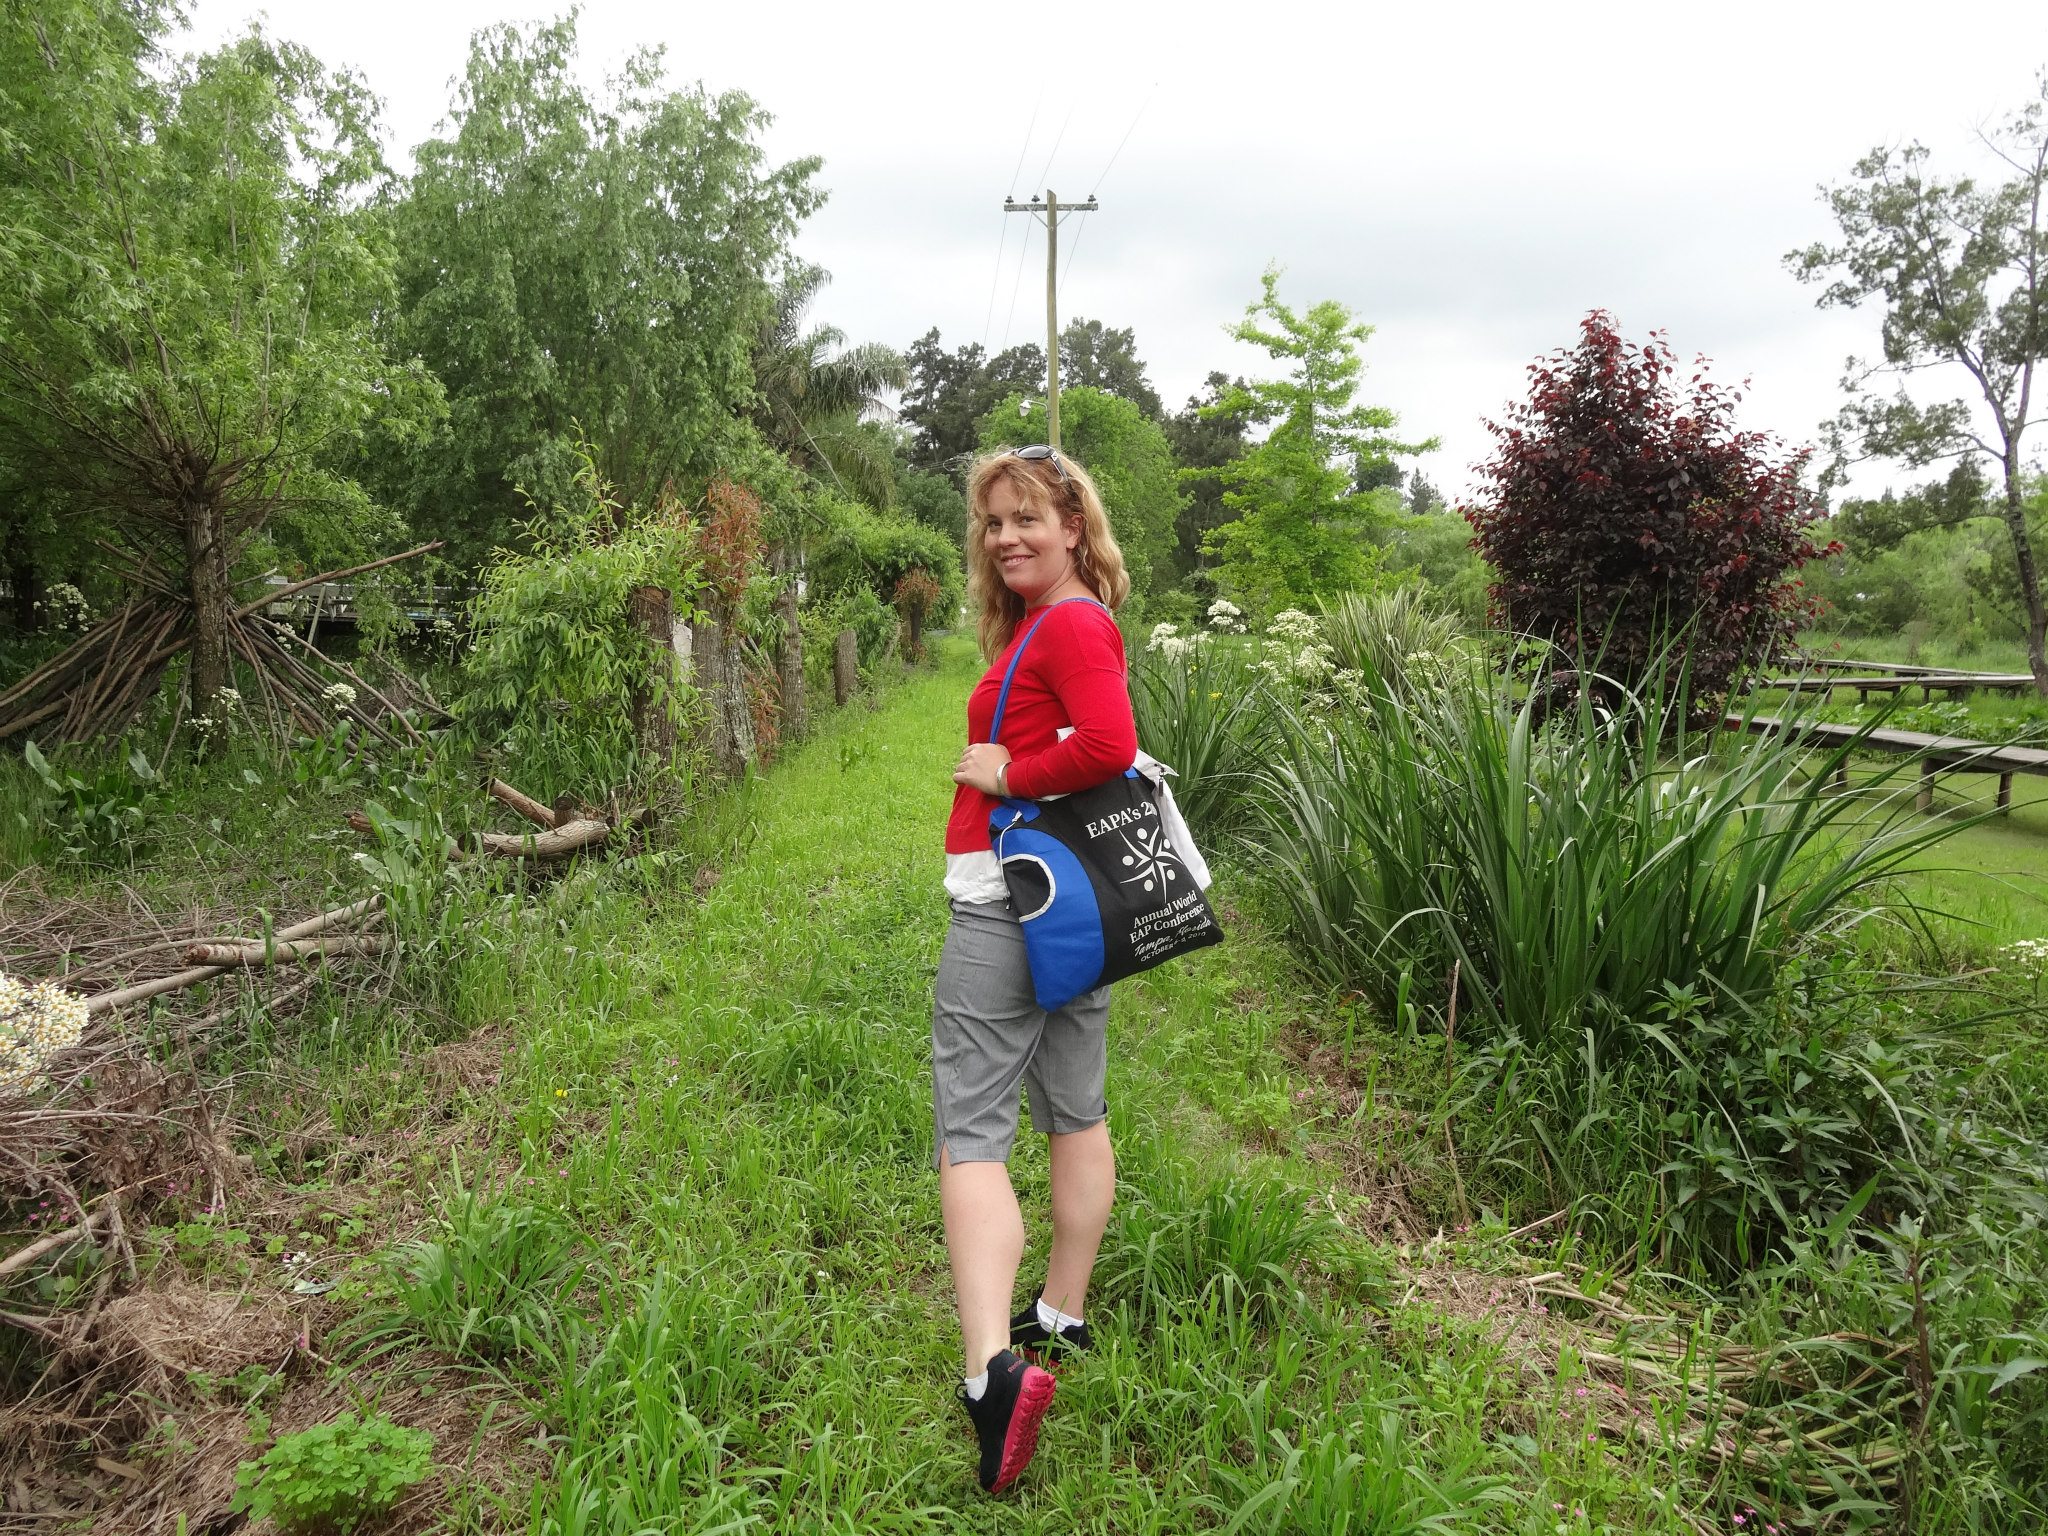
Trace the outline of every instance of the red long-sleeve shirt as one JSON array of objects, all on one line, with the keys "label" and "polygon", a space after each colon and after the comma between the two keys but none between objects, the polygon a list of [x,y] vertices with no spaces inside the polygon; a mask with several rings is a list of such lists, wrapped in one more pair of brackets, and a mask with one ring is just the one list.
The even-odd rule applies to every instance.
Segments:
[{"label": "red long-sleeve shirt", "polygon": [[[1122,637],[1111,615],[1093,602],[1071,601],[1027,614],[1010,642],[970,694],[967,713],[969,742],[987,741],[1004,675],[1020,641],[1035,626],[1004,708],[1000,743],[1012,753],[1005,781],[1013,796],[1027,798],[1072,793],[1104,782],[1130,767],[1137,752],[1137,736],[1129,695]],[[944,846],[947,854],[989,851],[988,817],[999,801],[968,785],[958,785]],[[1068,725],[1073,733],[1061,741],[1057,732]]]}]

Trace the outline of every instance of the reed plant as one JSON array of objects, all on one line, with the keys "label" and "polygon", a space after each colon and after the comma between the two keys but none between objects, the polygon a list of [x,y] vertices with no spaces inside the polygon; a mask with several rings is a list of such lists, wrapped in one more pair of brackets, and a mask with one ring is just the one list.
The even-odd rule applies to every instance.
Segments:
[{"label": "reed plant", "polygon": [[1801,1209],[1839,1207],[1876,1169],[1909,1167],[1918,1132],[1896,1095],[1923,1078],[1932,1045],[1889,1028],[1850,965],[1825,958],[1861,924],[1896,914],[1886,882],[1951,828],[1914,817],[1902,766],[1879,770],[1880,810],[1829,788],[1856,742],[1813,754],[1780,737],[1691,729],[1685,693],[1591,688],[1545,720],[1538,694],[1518,701],[1490,676],[1454,669],[1426,688],[1375,688],[1358,710],[1286,712],[1257,794],[1258,844],[1311,967],[1398,1018],[1410,998],[1429,1004],[1446,1037],[1445,1113],[1459,1116],[1464,1141],[1491,1172],[1559,1205],[1573,1202],[1671,1257],[1739,1268],[1756,1261]]},{"label": "reed plant", "polygon": [[1231,837],[1248,825],[1259,750],[1272,737],[1274,700],[1246,643],[1230,636],[1205,636],[1199,641],[1145,653],[1132,675],[1132,696],[1140,746],[1175,770],[1174,791],[1180,809],[1197,835],[1206,839]]}]

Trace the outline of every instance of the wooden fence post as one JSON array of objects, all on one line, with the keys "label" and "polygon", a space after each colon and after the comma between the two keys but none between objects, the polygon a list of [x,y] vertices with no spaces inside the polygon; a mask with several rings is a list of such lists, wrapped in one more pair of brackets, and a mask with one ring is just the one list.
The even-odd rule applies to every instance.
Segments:
[{"label": "wooden fence post", "polygon": [[719,622],[707,617],[693,634],[693,663],[707,707],[708,727],[707,749],[716,772],[737,777],[752,762],[756,746],[752,718],[746,697],[743,654]]},{"label": "wooden fence post", "polygon": [[857,639],[854,631],[849,628],[840,630],[835,640],[834,657],[834,695],[836,704],[843,707],[856,691],[858,680],[858,662]]},{"label": "wooden fence post", "polygon": [[648,647],[647,670],[632,694],[632,721],[636,743],[644,759],[664,770],[672,763],[677,744],[673,714],[679,671],[674,639],[673,604],[671,593],[665,588],[649,585],[632,588],[627,599],[630,624],[645,637]]},{"label": "wooden fence post", "polygon": [[777,597],[776,608],[781,621],[782,635],[779,668],[783,740],[793,743],[805,736],[807,729],[803,647],[795,575],[786,574],[784,585]]}]

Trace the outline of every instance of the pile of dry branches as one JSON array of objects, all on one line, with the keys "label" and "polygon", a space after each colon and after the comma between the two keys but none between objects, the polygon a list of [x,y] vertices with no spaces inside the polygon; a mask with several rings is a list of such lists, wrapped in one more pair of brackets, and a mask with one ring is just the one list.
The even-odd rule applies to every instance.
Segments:
[{"label": "pile of dry branches", "polygon": [[[146,558],[107,547],[127,585],[136,593],[65,650],[0,695],[0,741],[37,727],[44,743],[75,743],[116,735],[131,725],[153,704],[169,664],[193,645],[196,624],[191,600],[180,584]],[[327,728],[320,697],[335,682],[346,682],[367,705],[353,710],[365,729],[389,746],[420,739],[404,709],[429,702],[400,682],[400,699],[370,684],[354,669],[333,660],[295,632],[262,616],[263,609],[317,584],[362,574],[440,548],[438,541],[369,563],[318,575],[269,592],[228,613],[229,648],[254,681],[259,709],[253,711],[275,746],[287,744],[295,732],[317,736]],[[181,689],[170,733],[173,738],[188,717],[210,706]]]}]

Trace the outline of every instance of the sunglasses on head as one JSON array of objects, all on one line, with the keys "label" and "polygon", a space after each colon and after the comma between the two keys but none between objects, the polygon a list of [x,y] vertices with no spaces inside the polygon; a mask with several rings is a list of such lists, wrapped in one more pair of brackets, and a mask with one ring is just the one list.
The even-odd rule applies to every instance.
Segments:
[{"label": "sunglasses on head", "polygon": [[1069,483],[1069,477],[1058,450],[1050,445],[1040,444],[1010,449],[1008,455],[1029,461],[1051,460],[1063,485]]}]

